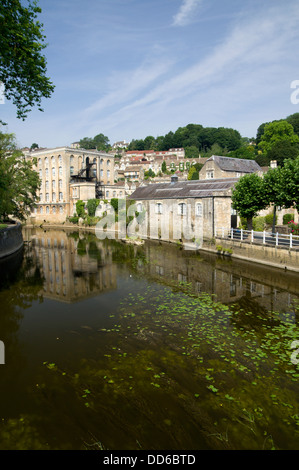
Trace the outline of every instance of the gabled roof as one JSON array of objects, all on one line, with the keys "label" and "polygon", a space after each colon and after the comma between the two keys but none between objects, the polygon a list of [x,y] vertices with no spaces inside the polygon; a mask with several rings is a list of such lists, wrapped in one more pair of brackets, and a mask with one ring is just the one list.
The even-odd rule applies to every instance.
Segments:
[{"label": "gabled roof", "polygon": [[224,179],[204,180],[195,180],[175,182],[151,184],[136,189],[130,198],[136,200],[174,199],[193,198],[202,198],[214,196],[222,193],[226,193],[240,180],[237,178],[222,178]]},{"label": "gabled roof", "polygon": [[261,171],[261,168],[255,160],[234,158],[214,155],[205,162],[214,161],[218,165],[221,170],[226,171],[230,171],[246,173],[251,173]]}]

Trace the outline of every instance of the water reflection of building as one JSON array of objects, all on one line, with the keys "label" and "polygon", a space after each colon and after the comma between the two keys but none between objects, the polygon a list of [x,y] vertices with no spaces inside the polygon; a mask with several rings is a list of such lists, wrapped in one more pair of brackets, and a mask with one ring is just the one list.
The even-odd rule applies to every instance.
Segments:
[{"label": "water reflection of building", "polygon": [[66,302],[74,302],[103,293],[116,288],[116,268],[111,259],[112,253],[108,246],[104,245],[94,237],[90,236],[82,236],[77,233],[69,233],[53,230],[45,231],[38,229],[30,230],[30,238],[32,241],[32,247],[40,267],[41,273],[44,278],[43,293],[44,297]]},{"label": "water reflection of building", "polygon": [[298,274],[289,272],[284,272],[241,261],[231,262],[222,257],[218,257],[202,252],[199,256],[187,251],[178,251],[177,247],[167,246],[167,256],[163,255],[165,251],[165,245],[151,242],[145,244],[147,265],[140,264],[139,268],[152,278],[166,283],[176,283],[183,282],[190,283],[196,293],[205,292],[215,295],[215,299],[223,303],[233,303],[244,297],[257,301],[260,306],[273,311],[285,310],[286,306],[290,307],[294,299],[299,299],[299,291]]}]

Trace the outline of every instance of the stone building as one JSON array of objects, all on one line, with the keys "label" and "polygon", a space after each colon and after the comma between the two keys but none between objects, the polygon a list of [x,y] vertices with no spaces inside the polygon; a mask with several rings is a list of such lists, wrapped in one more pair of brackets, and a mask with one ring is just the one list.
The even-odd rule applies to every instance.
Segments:
[{"label": "stone building", "polygon": [[209,179],[230,178],[234,177],[239,178],[247,174],[253,173],[257,173],[261,176],[263,172],[262,169],[255,160],[233,158],[213,155],[213,156],[207,159],[199,173],[199,180]]},{"label": "stone building", "polygon": [[25,153],[26,159],[36,159],[36,164],[35,168],[40,177],[41,183],[39,194],[39,201],[31,216],[32,222],[38,223],[45,220],[49,222],[62,222],[66,220],[66,217],[73,215],[76,210],[76,202],[79,200],[86,202],[90,199],[104,197],[103,186],[114,184],[114,160],[112,156],[103,152],[78,148],[74,145],[71,147],[62,147],[49,149],[37,150]]},{"label": "stone building", "polygon": [[231,192],[239,178],[226,178],[211,180],[178,181],[174,175],[169,183],[154,184],[138,187],[129,198],[136,202],[136,209],[141,216],[140,225],[137,229],[140,236],[165,240],[179,240],[184,241],[202,239],[211,239],[214,235],[217,227],[229,229],[237,223],[231,207]]}]

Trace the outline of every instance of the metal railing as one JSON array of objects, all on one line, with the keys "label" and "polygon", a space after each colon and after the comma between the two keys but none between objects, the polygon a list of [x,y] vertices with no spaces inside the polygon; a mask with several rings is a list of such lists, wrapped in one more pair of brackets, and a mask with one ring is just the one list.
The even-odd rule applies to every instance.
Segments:
[{"label": "metal railing", "polygon": [[219,238],[250,242],[251,243],[255,243],[267,245],[281,246],[291,248],[299,248],[299,235],[294,235],[293,233],[285,234],[277,232],[274,233],[265,231],[259,231],[239,229],[216,228],[215,231],[215,238]]}]

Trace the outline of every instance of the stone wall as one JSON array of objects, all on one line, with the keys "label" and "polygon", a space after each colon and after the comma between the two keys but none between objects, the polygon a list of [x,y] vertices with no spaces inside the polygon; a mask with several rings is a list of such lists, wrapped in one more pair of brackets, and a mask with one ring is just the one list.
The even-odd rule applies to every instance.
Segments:
[{"label": "stone wall", "polygon": [[232,257],[240,259],[246,259],[249,261],[257,262],[264,265],[283,268],[284,270],[290,269],[299,272],[299,249],[290,249],[282,247],[276,247],[264,245],[260,245],[231,240],[225,240],[220,238],[216,238],[215,245],[220,245],[224,248],[230,248],[232,251]]},{"label": "stone wall", "polygon": [[17,225],[12,225],[0,230],[0,258],[6,257],[16,252],[22,248],[23,244],[22,228],[20,224],[15,224]]}]

